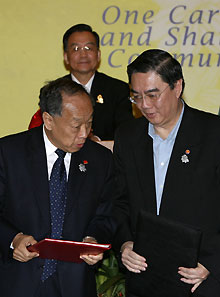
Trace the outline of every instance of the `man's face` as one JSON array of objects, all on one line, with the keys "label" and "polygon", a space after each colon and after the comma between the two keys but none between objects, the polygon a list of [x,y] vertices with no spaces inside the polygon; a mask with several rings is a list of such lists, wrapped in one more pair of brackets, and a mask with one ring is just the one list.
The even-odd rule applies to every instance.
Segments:
[{"label": "man's face", "polygon": [[93,34],[90,32],[84,31],[86,32],[75,32],[70,35],[67,46],[67,50],[64,54],[64,59],[67,65],[69,65],[71,73],[76,76],[80,74],[93,75],[100,61],[100,57],[101,55],[99,50],[96,44],[96,40]]},{"label": "man's face", "polygon": [[177,81],[175,85],[174,89],[170,89],[169,85],[163,81],[157,73],[151,71],[146,73],[136,73],[132,74],[131,79],[131,92],[134,97],[138,98],[140,97],[141,99],[136,100],[137,106],[141,112],[149,121],[152,124],[156,127],[167,128],[174,125],[179,115],[178,111],[181,104],[179,97],[182,89],[182,80]]},{"label": "man's face", "polygon": [[45,112],[43,115],[46,133],[50,141],[58,148],[71,153],[80,150],[83,146],[90,131],[92,123],[93,110],[90,98],[86,94],[78,93],[72,96],[64,94],[63,95],[62,113],[61,116],[52,116]]}]

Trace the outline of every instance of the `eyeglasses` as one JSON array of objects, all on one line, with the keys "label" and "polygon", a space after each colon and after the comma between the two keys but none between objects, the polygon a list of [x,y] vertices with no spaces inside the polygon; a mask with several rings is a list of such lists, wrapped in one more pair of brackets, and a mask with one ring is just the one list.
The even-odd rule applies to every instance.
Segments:
[{"label": "eyeglasses", "polygon": [[146,94],[144,92],[144,96],[143,96],[139,94],[134,94],[129,97],[129,99],[132,103],[137,104],[141,103],[144,97],[146,97],[150,99],[151,101],[155,101],[155,100],[159,99],[162,94],[169,86],[168,84],[165,89],[160,92],[161,93],[150,92]]},{"label": "eyeglasses", "polygon": [[81,46],[76,45],[72,47],[72,51],[75,52],[80,52],[81,50],[87,52],[91,52],[96,50],[98,48],[94,45],[86,45],[81,47]]}]

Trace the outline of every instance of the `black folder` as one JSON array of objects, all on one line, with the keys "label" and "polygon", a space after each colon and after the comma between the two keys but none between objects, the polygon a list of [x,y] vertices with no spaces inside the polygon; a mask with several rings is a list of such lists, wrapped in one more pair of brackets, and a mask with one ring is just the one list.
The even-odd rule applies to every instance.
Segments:
[{"label": "black folder", "polygon": [[193,268],[197,266],[199,249],[201,240],[202,232],[196,228],[173,221],[144,211],[140,211],[137,226],[137,230],[134,245],[134,251],[139,254],[145,257],[148,265],[145,272],[137,273],[129,272],[127,284],[128,291],[139,297],[186,297],[191,296],[191,291],[192,285],[184,283],[180,280],[181,277],[178,273],[178,267],[184,267]]}]

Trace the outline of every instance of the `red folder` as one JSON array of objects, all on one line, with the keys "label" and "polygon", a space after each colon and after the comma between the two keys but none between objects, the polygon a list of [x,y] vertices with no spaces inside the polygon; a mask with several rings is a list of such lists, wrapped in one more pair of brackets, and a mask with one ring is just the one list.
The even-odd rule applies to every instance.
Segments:
[{"label": "red folder", "polygon": [[40,258],[53,259],[70,262],[74,262],[79,263],[84,261],[80,257],[80,255],[97,255],[111,248],[111,244],[103,244],[91,243],[79,242],[62,240],[50,239],[46,238],[35,244],[28,247],[29,252],[38,252]]}]

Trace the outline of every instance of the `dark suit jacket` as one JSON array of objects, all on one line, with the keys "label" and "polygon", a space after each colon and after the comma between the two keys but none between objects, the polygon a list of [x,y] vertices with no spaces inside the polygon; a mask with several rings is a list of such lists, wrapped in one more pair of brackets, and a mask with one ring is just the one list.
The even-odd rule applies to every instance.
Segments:
[{"label": "dark suit jacket", "polygon": [[[115,131],[118,126],[122,123],[128,120],[132,119],[132,106],[128,98],[130,93],[128,84],[122,81],[102,73],[96,71],[94,79],[92,85],[91,90],[91,94],[94,100],[94,106],[93,129],[93,133],[101,138],[101,140],[113,140]],[[100,94],[103,99],[103,104],[98,102],[97,98]],[[71,75],[65,76],[71,79]]]},{"label": "dark suit jacket", "polygon": [[[220,117],[191,108],[186,105],[182,121],[175,141],[168,168],[165,181],[160,210],[160,215],[176,221],[185,223],[196,227],[203,231],[203,239],[199,258],[199,262],[205,266],[211,273],[209,278],[198,288],[193,296],[200,293],[203,296],[209,297],[220,296],[220,182]],[[116,243],[119,248],[123,242],[134,239],[138,213],[140,209],[156,214],[156,201],[153,158],[153,144],[152,139],[148,134],[148,121],[142,117],[120,128],[115,137],[114,155],[117,177],[117,194],[115,206],[115,213],[120,225],[116,238]],[[180,160],[186,150],[190,150],[188,163],[184,163]]]},{"label": "dark suit jacket", "polygon": [[[92,85],[91,90],[91,94],[93,98],[94,107],[93,126],[92,124],[93,133],[101,138],[101,140],[113,140],[114,138],[115,131],[119,126],[120,124],[125,122],[133,118],[132,111],[132,106],[128,98],[130,93],[128,84],[122,81],[102,73],[96,71],[94,79]],[[40,111],[39,109],[33,116],[29,125],[29,129],[40,125],[43,123]],[[101,100],[97,101],[97,98],[100,94],[103,101],[101,104]],[[64,76],[67,78],[71,79],[71,74]]]},{"label": "dark suit jacket", "polygon": [[[42,126],[21,133],[0,139],[0,257],[0,295],[6,297],[32,297],[39,285],[44,260],[37,258],[25,263],[18,262],[12,258],[12,252],[9,247],[15,235],[19,232],[33,236],[38,241],[46,237],[50,237],[50,210],[48,184],[48,177],[45,148],[43,140]],[[111,152],[97,143],[87,140],[83,148],[72,155],[68,180],[68,193],[63,230],[63,239],[69,240],[80,241],[87,235],[95,237],[99,243],[107,243],[111,241],[114,225],[111,218],[111,202],[113,187],[112,162]],[[63,262],[58,262],[57,270],[64,297],[70,296],[81,297],[96,296],[95,277],[94,269],[85,263],[79,264]],[[85,159],[88,163],[86,167],[86,172],[81,172],[78,167]]]}]

